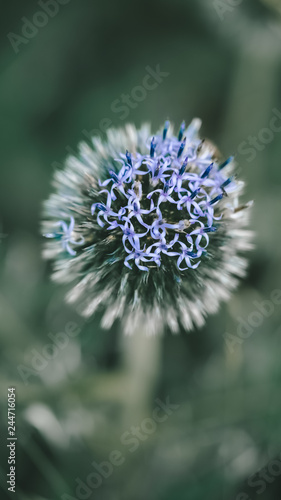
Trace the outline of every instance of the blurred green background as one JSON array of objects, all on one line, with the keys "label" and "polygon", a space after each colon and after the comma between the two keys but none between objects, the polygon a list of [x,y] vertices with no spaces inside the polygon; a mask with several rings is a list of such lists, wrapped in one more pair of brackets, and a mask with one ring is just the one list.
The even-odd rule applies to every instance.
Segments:
[{"label": "blurred green background", "polygon": [[[281,7],[278,1],[240,0],[172,0],[100,2],[71,0],[52,3],[51,13],[42,17],[40,2],[11,0],[3,5],[1,18],[0,79],[1,166],[0,223],[1,436],[0,498],[26,500],[78,500],[82,499],[117,500],[200,500],[205,498],[219,500],[278,499],[281,494],[281,361],[280,305],[269,305],[245,339],[239,338],[240,318],[249,324],[259,302],[271,300],[272,291],[281,289],[280,242],[281,131],[275,129],[281,125]],[[63,303],[65,290],[50,283],[48,266],[42,260],[39,227],[42,200],[48,196],[53,173],[72,150],[94,130],[102,135],[109,123],[118,127],[129,121],[139,126],[143,121],[151,121],[155,129],[167,118],[179,125],[182,120],[190,121],[195,115],[203,119],[203,135],[215,141],[226,156],[235,152],[240,176],[247,182],[247,199],[255,200],[251,227],[256,231],[255,250],[250,255],[249,274],[231,300],[199,330],[174,336],[168,330],[163,337],[149,338],[140,330],[135,336],[124,338],[119,324],[109,331],[101,331],[98,317],[86,323]],[[15,385],[17,397],[17,493],[7,492],[7,389]],[[134,88],[141,86],[148,67],[156,69],[158,64],[165,75],[155,89],[144,92]],[[52,351],[52,337],[74,324],[77,333]],[[126,111],[115,111],[123,94],[135,95]],[[153,411],[167,399],[178,408]],[[99,471],[92,464],[117,460],[121,465],[105,465]],[[157,413],[163,421],[147,420]],[[278,117],[272,130],[273,116]],[[29,26],[34,21],[42,27]]]}]

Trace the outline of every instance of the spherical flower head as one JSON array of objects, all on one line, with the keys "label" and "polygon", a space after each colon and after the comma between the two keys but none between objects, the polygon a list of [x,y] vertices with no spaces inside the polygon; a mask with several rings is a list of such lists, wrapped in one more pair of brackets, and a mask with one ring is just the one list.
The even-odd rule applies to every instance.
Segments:
[{"label": "spherical flower head", "polygon": [[160,332],[166,324],[173,332],[203,325],[206,314],[216,312],[222,300],[227,300],[246,269],[246,262],[240,253],[251,248],[251,232],[246,230],[250,204],[239,205],[238,197],[245,185],[234,177],[235,164],[232,156],[223,162],[213,144],[200,138],[198,134],[201,123],[197,118],[187,128],[182,124],[177,135],[173,134],[173,127],[166,121],[159,133],[152,135],[148,124],[138,130],[131,124],[122,129],[109,129],[106,142],[94,136],[91,146],[81,143],[77,157],[69,156],[64,169],[56,171],[54,177],[55,191],[44,204],[43,234],[47,238],[43,256],[54,261],[53,279],[61,283],[71,283],[67,301],[77,303],[82,314],[88,318],[97,310],[103,310],[102,326],[108,329],[119,317],[123,322],[125,333],[132,333],[141,326],[148,333]]}]

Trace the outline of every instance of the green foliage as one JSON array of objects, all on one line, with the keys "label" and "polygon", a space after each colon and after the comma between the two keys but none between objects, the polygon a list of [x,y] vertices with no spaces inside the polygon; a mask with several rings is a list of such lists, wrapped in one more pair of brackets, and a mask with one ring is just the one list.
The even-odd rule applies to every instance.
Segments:
[{"label": "green foliage", "polygon": [[[191,499],[238,500],[243,491],[245,499],[276,500],[280,491],[280,475],[272,473],[272,459],[281,459],[280,426],[280,306],[276,303],[271,314],[259,312],[255,304],[269,300],[273,291],[281,288],[280,243],[280,132],[275,132],[266,144],[263,129],[271,130],[274,109],[280,110],[280,26],[276,15],[273,23],[265,2],[246,1],[226,13],[222,22],[210,1],[139,1],[99,2],[71,0],[27,43],[23,43],[16,54],[7,36],[11,32],[22,37],[23,16],[31,21],[40,8],[37,2],[16,0],[3,6],[1,20],[2,39],[0,89],[2,174],[0,204],[0,241],[1,383],[1,458],[0,479],[1,499],[9,498],[6,486],[7,461],[6,434],[7,387],[15,385],[17,395],[17,499],[22,500],[58,500],[76,497],[77,478],[86,483],[92,473],[99,473],[92,463],[112,463],[114,450],[119,451],[124,459],[97,488],[92,488],[88,498],[103,500],[142,500]],[[247,185],[247,199],[255,199],[252,222],[257,235],[248,276],[229,303],[201,329],[173,336],[168,330],[163,337],[147,338],[141,324],[134,337],[124,337],[118,325],[106,333],[101,329],[99,316],[86,322],[71,308],[64,305],[64,291],[49,281],[50,271],[41,258],[42,243],[39,233],[42,200],[48,197],[54,168],[93,130],[99,130],[102,137],[108,122],[117,127],[124,123],[112,105],[117,99],[129,109],[127,120],[139,125],[150,116],[155,128],[168,117],[177,122],[199,116],[203,122],[203,134],[219,144],[224,154],[233,151]],[[141,101],[131,100],[131,106],[122,102],[122,94],[138,95],[134,89],[143,84],[146,67],[157,68],[169,75]],[[229,349],[225,333],[241,340],[240,317],[244,322],[257,321],[252,333]],[[162,410],[155,413],[157,399],[165,402],[169,396],[171,402],[180,406],[163,421],[158,423],[154,416],[165,417]],[[261,494],[247,482],[252,473],[266,486]],[[270,480],[259,479],[259,470],[264,467]],[[140,427],[141,437],[132,436],[132,427]]]}]

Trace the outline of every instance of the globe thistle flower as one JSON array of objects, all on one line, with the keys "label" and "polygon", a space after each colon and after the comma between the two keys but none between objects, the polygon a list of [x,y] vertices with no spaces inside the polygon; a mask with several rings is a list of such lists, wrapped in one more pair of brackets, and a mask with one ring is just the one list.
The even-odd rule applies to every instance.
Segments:
[{"label": "globe thistle flower", "polygon": [[227,300],[241,277],[245,275],[246,261],[239,253],[251,248],[251,232],[246,230],[251,202],[240,206],[238,197],[242,192],[244,184],[233,176],[235,165],[233,157],[223,161],[212,142],[202,140],[198,135],[201,123],[199,119],[194,119],[187,129],[182,123],[178,134],[174,135],[172,126],[167,121],[159,133],[152,136],[149,124],[137,129],[131,124],[122,129],[108,129],[106,142],[94,136],[91,147],[85,143],[80,144],[78,155],[67,158],[65,168],[54,173],[54,191],[44,205],[43,233],[46,238],[44,257],[54,262],[53,280],[71,285],[66,301],[79,304],[79,310],[87,318],[102,309],[102,327],[109,328],[117,318],[121,319],[126,333],[132,333],[141,326],[149,333],[157,333],[166,325],[174,332],[202,325],[207,314],[216,312],[221,301]]}]

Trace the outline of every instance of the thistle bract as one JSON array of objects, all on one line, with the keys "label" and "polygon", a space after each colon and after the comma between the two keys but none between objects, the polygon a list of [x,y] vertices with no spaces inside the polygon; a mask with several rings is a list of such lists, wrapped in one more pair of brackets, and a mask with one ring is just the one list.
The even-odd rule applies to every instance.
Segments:
[{"label": "thistle bract", "polygon": [[239,277],[244,275],[247,261],[239,255],[241,250],[249,250],[251,233],[244,228],[247,224],[250,203],[240,206],[238,199],[244,184],[234,177],[235,163],[232,157],[223,161],[215,147],[209,141],[202,141],[198,134],[201,122],[196,118],[187,128],[182,124],[177,135],[173,134],[173,127],[167,122],[158,134],[152,135],[149,126],[145,125],[138,130],[130,124],[124,129],[109,129],[106,142],[94,136],[91,147],[82,142],[77,157],[68,157],[64,170],[55,172],[54,181],[55,191],[44,205],[43,235],[47,238],[44,256],[55,261],[53,280],[72,284],[66,300],[79,304],[79,311],[88,318],[99,308],[103,311],[102,325],[109,328],[117,318],[122,319],[126,333],[132,333],[140,325],[151,333],[161,331],[166,324],[175,333],[181,326],[188,331],[194,325],[203,325],[205,315],[216,311],[221,300],[227,300]]}]

